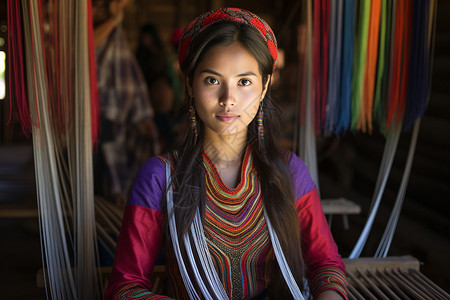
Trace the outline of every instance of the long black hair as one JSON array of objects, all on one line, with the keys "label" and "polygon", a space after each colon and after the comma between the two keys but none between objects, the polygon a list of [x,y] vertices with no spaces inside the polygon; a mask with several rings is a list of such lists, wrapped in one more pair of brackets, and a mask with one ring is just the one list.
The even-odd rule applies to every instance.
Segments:
[{"label": "long black hair", "polygon": [[[303,286],[304,264],[301,249],[299,220],[295,207],[295,203],[292,182],[287,164],[282,153],[276,145],[274,135],[278,118],[276,105],[272,102],[269,91],[263,100],[264,147],[259,150],[256,117],[248,126],[247,142],[252,145],[254,162],[262,190],[262,197],[264,206],[278,237],[289,266],[299,286]],[[197,115],[197,123],[198,137],[196,143],[193,136],[188,130],[184,136],[179,149],[174,178],[174,212],[180,241],[189,228],[198,207],[203,219],[206,205],[205,178],[203,163],[202,148],[204,137],[204,125]],[[249,51],[258,63],[264,87],[273,71],[274,61],[260,33],[253,27],[235,22],[222,21],[209,26],[193,40],[186,62],[186,72],[187,80],[192,84],[195,70],[208,51],[217,46],[225,46],[238,42]],[[271,299],[287,299],[291,297],[275,259],[271,276]],[[186,93],[186,111],[190,101],[188,93]]]}]

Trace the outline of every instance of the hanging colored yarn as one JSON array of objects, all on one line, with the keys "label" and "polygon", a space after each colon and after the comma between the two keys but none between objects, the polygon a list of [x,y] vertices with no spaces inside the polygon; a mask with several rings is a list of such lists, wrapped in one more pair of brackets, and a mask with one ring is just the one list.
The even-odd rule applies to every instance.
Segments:
[{"label": "hanging colored yarn", "polygon": [[359,238],[349,257],[356,258],[360,256],[374,223],[394,160],[401,131],[413,127],[410,147],[402,179],[393,210],[375,255],[384,258],[388,253],[400,214],[411,169],[420,123],[430,96],[431,76],[436,18],[437,0],[403,0],[391,1],[387,0],[371,1],[339,0],[331,1],[307,0],[304,7],[306,31],[305,53],[299,52],[300,70],[303,79],[299,84],[299,109],[298,153],[308,166],[314,181],[318,182],[317,158],[315,154],[315,133],[343,135],[349,130],[372,133],[376,121],[380,130],[387,138],[367,221]]},{"label": "hanging colored yarn", "polygon": [[[70,9],[72,15],[75,11],[74,3],[61,3],[55,0],[49,1],[38,1],[40,24],[45,24],[46,28],[37,29],[38,33],[44,44],[42,55],[45,71],[45,79],[47,87],[50,92],[52,122],[58,122],[59,130],[63,133],[68,131],[72,121],[69,111],[73,110],[71,106],[74,92],[73,82],[73,66],[70,61],[74,55],[71,51],[74,47],[74,41],[68,38],[68,32],[75,32],[75,24],[69,24],[70,19],[65,19],[60,15]],[[10,108],[10,118],[8,122],[14,124],[13,119],[16,113],[23,133],[28,137],[32,129],[32,125],[40,127],[39,115],[36,116],[35,124],[32,124],[29,108],[31,99],[27,93],[25,76],[27,71],[25,67],[25,47],[23,43],[23,23],[30,20],[23,20],[21,10],[26,6],[19,1],[7,0],[8,41],[8,79],[11,103]],[[93,25],[90,21],[87,25],[89,27],[87,39],[89,50],[89,68],[91,117],[92,141],[95,145],[98,132],[98,103],[95,52],[93,40]],[[89,4],[85,14],[91,21],[92,17],[92,9]],[[44,6],[53,10],[44,20]]]},{"label": "hanging colored yarn", "polygon": [[430,43],[433,39],[432,34],[434,32],[435,20],[432,14],[433,10],[430,7],[430,1],[422,0],[413,2],[412,15],[412,30],[415,34],[411,36],[411,51],[409,61],[410,68],[409,77],[409,82],[407,94],[405,125],[405,129],[410,129],[416,119],[422,117],[425,111],[430,92],[430,80],[431,76],[430,72],[431,48]]},{"label": "hanging colored yarn", "polygon": [[360,112],[363,108],[364,105],[362,95],[366,63],[368,34],[370,10],[370,1],[361,1],[358,5],[357,13],[358,13],[357,23],[355,25],[356,32],[354,48],[353,68],[353,72],[351,88],[351,123],[350,125],[352,130],[356,128],[357,123],[360,116]]},{"label": "hanging colored yarn", "polygon": [[[341,135],[350,130],[372,133],[375,121],[381,132],[387,135],[398,126],[409,129],[417,118],[422,117],[429,99],[432,53],[434,41],[435,12],[436,0],[359,1],[351,0],[330,1],[326,0],[310,0],[312,8],[310,25],[313,36],[311,47],[312,65],[311,79],[304,78],[302,85],[306,89],[311,88],[313,122],[316,133],[327,135],[334,134]],[[300,119],[304,119],[303,112]]]},{"label": "hanging colored yarn", "polygon": [[389,61],[388,56],[390,44],[390,21],[389,16],[391,15],[392,7],[392,1],[383,0],[381,6],[380,24],[379,33],[379,47],[377,61],[378,61],[376,74],[377,74],[375,86],[374,96],[373,103],[373,116],[374,120],[381,124],[383,121],[383,117],[382,108],[385,102],[386,89],[388,80]]},{"label": "hanging colored yarn", "polygon": [[367,48],[366,67],[364,77],[364,83],[362,93],[362,108],[357,123],[356,128],[364,132],[372,132],[372,116],[373,100],[376,70],[377,54],[379,37],[381,2],[379,1],[372,1],[370,11],[370,16]]},{"label": "hanging colored yarn", "polygon": [[328,89],[326,103],[326,115],[324,131],[324,135],[329,135],[337,125],[339,113],[339,102],[341,75],[342,46],[343,9],[344,1],[342,0],[330,1],[330,35],[328,56],[329,66],[328,75],[329,73],[328,84]]},{"label": "hanging colored yarn", "polygon": [[98,106],[96,94],[96,73],[93,44],[91,1],[59,1],[55,0],[19,1],[8,0],[7,5],[8,14],[9,68],[9,82],[11,106],[17,110],[24,134],[32,133],[42,252],[42,258],[47,295],[49,299],[101,299],[103,292],[97,270],[97,240],[94,210],[93,171],[92,154],[97,132],[97,118]]},{"label": "hanging colored yarn", "polygon": [[339,109],[337,125],[334,129],[329,130],[338,134],[346,132],[350,125],[350,109],[351,89],[353,58],[354,28],[355,6],[355,0],[344,1],[344,7],[342,49],[342,57],[340,90],[338,97]]},{"label": "hanging colored yarn", "polygon": [[9,26],[8,43],[8,64],[9,90],[10,98],[15,100],[10,107],[10,117],[7,124],[14,124],[13,115],[13,107],[17,112],[23,133],[28,137],[31,132],[32,123],[31,120],[26,96],[25,81],[25,76],[23,68],[24,64],[24,57],[22,39],[22,30],[20,6],[20,1],[7,0],[7,21]]}]

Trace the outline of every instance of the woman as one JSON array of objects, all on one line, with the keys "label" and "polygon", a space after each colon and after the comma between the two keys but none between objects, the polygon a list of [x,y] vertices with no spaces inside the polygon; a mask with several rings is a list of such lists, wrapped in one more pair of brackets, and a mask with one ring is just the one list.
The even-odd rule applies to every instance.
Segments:
[{"label": "woman", "polygon": [[[222,8],[202,15],[185,28],[179,48],[179,62],[186,79],[191,130],[177,152],[151,159],[143,167],[137,177],[125,211],[120,237],[118,242],[112,276],[106,292],[106,299],[156,299],[172,297],[176,299],[302,299],[301,290],[307,295],[308,287],[315,299],[345,299],[347,286],[345,278],[345,269],[324,217],[317,191],[304,164],[292,153],[279,151],[274,142],[274,107],[269,96],[270,81],[277,57],[276,41],[273,32],[265,22],[250,12],[234,8]],[[151,294],[149,276],[161,249],[165,255],[166,267],[171,282],[170,297]],[[308,285],[304,284],[304,277],[310,281]]]}]

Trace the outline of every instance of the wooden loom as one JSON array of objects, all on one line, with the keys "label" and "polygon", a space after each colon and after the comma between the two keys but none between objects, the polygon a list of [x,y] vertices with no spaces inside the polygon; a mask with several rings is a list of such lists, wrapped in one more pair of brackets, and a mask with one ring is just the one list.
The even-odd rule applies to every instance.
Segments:
[{"label": "wooden loom", "polygon": [[442,299],[450,299],[450,295],[434,283],[420,272],[420,262],[412,256],[403,256],[399,257],[375,258],[344,259],[349,285],[349,299],[413,299],[433,300]]}]

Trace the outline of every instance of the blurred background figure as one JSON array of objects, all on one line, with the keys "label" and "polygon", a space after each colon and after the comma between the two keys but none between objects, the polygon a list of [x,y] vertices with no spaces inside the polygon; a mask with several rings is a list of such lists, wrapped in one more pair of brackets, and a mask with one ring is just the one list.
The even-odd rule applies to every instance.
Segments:
[{"label": "blurred background figure", "polygon": [[144,75],[150,95],[151,102],[155,112],[154,120],[157,127],[163,152],[172,148],[173,144],[176,140],[178,130],[176,128],[177,121],[174,116],[174,107],[181,102],[182,92],[180,81],[180,75],[178,65],[178,61],[174,58],[177,51],[179,37],[175,32],[171,40],[172,48],[168,43],[164,43],[155,25],[148,23],[141,28],[136,56]]},{"label": "blurred background figure", "polygon": [[124,9],[130,0],[92,0],[93,8],[94,38],[95,38],[97,66],[100,115],[100,130],[97,149],[94,154],[95,193],[122,205],[126,202],[128,190],[138,169],[147,158],[160,152],[157,131],[153,121],[154,113],[151,104],[147,87],[141,71],[135,57],[126,41],[121,25]]}]

